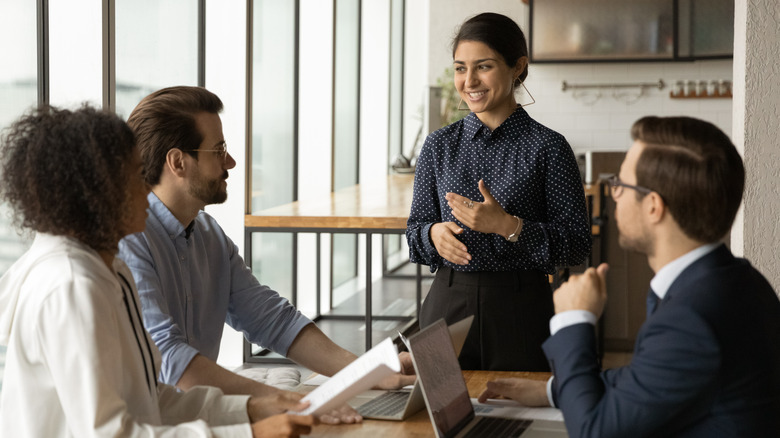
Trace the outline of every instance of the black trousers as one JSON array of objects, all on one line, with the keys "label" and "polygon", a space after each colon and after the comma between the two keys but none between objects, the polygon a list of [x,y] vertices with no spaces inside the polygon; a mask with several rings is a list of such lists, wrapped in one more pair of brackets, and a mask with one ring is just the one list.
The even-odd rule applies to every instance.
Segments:
[{"label": "black trousers", "polygon": [[459,357],[460,367],[466,370],[549,371],[549,365],[540,345],[549,337],[549,321],[554,313],[551,288],[546,273],[535,270],[504,272],[459,272],[447,267],[441,267],[437,271],[432,287],[422,306],[420,320],[421,329],[443,317],[449,325],[471,315],[476,316]]}]

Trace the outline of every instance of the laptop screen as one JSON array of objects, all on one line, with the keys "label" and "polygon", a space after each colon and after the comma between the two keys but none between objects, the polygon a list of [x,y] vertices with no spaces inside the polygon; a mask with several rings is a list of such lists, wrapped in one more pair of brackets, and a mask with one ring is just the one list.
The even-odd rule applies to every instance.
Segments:
[{"label": "laptop screen", "polygon": [[474,412],[452,343],[447,327],[444,320],[440,320],[409,339],[414,360],[417,367],[417,373],[429,405],[432,420],[439,436],[446,437],[454,436],[467,424],[474,418]]}]

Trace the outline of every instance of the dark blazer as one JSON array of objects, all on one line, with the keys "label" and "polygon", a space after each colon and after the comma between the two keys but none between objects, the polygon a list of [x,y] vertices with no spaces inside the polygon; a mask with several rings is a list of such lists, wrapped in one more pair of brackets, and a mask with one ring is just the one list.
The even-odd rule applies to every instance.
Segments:
[{"label": "dark blazer", "polygon": [[630,365],[600,372],[596,354],[594,330],[590,324],[578,324],[562,329],[544,343],[543,347],[555,376],[553,383],[553,398],[562,410],[570,437],[707,437],[780,437],[780,301],[766,279],[744,259],[736,258],[722,245],[686,268],[673,283],[664,298],[639,331]]}]

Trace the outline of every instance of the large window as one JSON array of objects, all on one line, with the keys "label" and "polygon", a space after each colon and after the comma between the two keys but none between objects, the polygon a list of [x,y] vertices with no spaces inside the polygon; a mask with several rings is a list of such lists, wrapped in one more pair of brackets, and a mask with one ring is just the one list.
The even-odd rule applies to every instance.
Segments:
[{"label": "large window", "polygon": [[[250,208],[253,212],[299,200],[298,184],[326,186],[328,192],[358,184],[358,160],[360,77],[360,0],[334,0],[330,18],[323,4],[308,1],[282,2],[270,0],[253,0],[252,5],[252,46]],[[257,233],[252,236],[252,269],[262,283],[270,285],[282,295],[290,298],[295,287],[294,262],[312,253],[312,242],[305,248],[289,233]],[[335,289],[358,276],[357,236],[336,233],[330,241],[330,282]],[[319,118],[332,121],[331,129],[321,129],[320,135],[307,131],[300,136],[306,141],[302,151],[310,151],[314,147],[331,149],[330,169],[323,167],[329,163],[325,160],[318,166],[312,166],[307,156],[299,156],[298,119],[302,114],[310,121],[315,110],[320,114]],[[319,56],[311,50],[316,41],[330,43],[332,47],[332,63],[320,59],[320,64],[312,65],[311,60]],[[332,25],[300,26],[299,19],[308,17],[310,9],[332,19]],[[309,99],[307,95],[300,95],[301,90],[311,90],[312,84],[317,84],[317,88],[332,88],[332,95]],[[343,294],[336,293],[331,299],[335,306],[355,290],[347,286]],[[302,193],[317,193],[315,189],[304,187]],[[306,168],[306,174],[298,176],[302,168]],[[301,43],[306,49],[304,54],[300,50]],[[310,67],[298,69],[302,63]]]},{"label": "large window", "polygon": [[[203,59],[199,55],[199,3],[188,0],[172,0],[164,2],[153,0],[117,0],[108,4],[115,4],[115,21],[109,18],[104,0],[71,0],[67,2],[0,1],[0,51],[5,61],[0,72],[0,130],[7,127],[24,112],[40,102],[68,108],[76,107],[86,102],[97,107],[108,101],[117,102],[117,112],[125,118],[141,98],[155,89],[176,84],[197,85],[198,71]],[[8,206],[0,204],[0,276],[29,248],[31,241],[28,234],[22,235],[12,226]],[[115,62],[117,90],[110,89],[108,78]],[[0,389],[6,348],[0,347]],[[115,35],[116,47],[114,51],[105,51],[110,45],[109,35]],[[40,4],[49,9],[37,9]]]},{"label": "large window", "polygon": [[[336,0],[335,18],[334,65],[334,105],[333,110],[334,124],[333,167],[333,191],[358,184],[358,150],[360,114],[359,102],[360,96],[360,17],[361,9],[360,0]],[[333,305],[337,305],[349,296],[352,288],[337,288],[357,276],[357,235],[337,234],[332,237],[332,284],[334,288]]]},{"label": "large window", "polygon": [[[388,145],[388,162],[393,164],[412,165],[408,160],[412,157],[404,154],[403,134],[404,128],[404,120],[403,116],[404,108],[404,28],[405,0],[390,0],[390,42],[389,100]],[[384,249],[386,258],[393,254],[402,252],[408,254],[404,236],[397,236],[393,235],[385,237]]]},{"label": "large window", "polygon": [[102,0],[70,0],[66,2],[58,1],[51,1],[47,3],[49,7],[49,36],[48,40],[50,101],[53,105],[65,107],[74,107],[86,102],[96,106],[101,106],[103,101],[103,31]]},{"label": "large window", "polygon": [[[404,151],[409,154],[411,149],[404,137],[404,42],[405,0],[385,0],[368,4],[357,0],[334,0],[327,2],[304,0],[285,2],[253,0],[251,4],[252,31],[251,44],[251,126],[248,209],[251,213],[296,201],[309,202],[356,184],[374,184],[386,177],[387,163]],[[253,234],[250,241],[252,268],[262,283],[269,284],[284,296],[307,293],[317,285],[312,274],[315,268],[315,241],[312,235],[262,232]],[[322,269],[321,287],[332,294],[323,297],[322,311],[341,305],[363,287],[362,259],[364,238],[355,234],[336,233],[323,236],[319,262]],[[402,238],[395,236],[387,241],[388,252],[405,252]],[[311,310],[308,302],[298,306]]]},{"label": "large window", "polygon": [[116,113],[126,119],[134,107],[143,97],[156,90],[167,86],[180,85],[198,85],[198,65],[199,59],[198,40],[198,2],[187,0],[170,0],[162,2],[155,0],[117,0],[115,24],[116,28]]},{"label": "large window", "polygon": [[[254,0],[252,15],[252,57],[251,166],[251,210],[256,211],[291,202],[297,198],[296,138],[297,120],[296,58],[297,52],[297,1]],[[252,270],[262,283],[270,285],[283,296],[291,299],[292,285],[293,248],[295,243],[292,235],[284,233],[257,233],[252,236]]]},{"label": "large window", "polygon": [[[0,52],[6,61],[0,71],[0,130],[4,130],[24,112],[36,104],[38,91],[37,68],[36,3],[28,0],[27,2],[0,2]],[[0,275],[1,277],[29,246],[30,240],[18,234],[10,220],[10,212],[5,204],[0,204]],[[2,387],[2,380],[5,358],[6,346],[0,346],[0,391]]]}]

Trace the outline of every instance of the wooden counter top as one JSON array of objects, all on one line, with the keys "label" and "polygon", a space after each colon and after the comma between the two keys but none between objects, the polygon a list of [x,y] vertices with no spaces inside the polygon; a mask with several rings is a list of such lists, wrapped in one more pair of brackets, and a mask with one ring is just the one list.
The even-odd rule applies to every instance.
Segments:
[{"label": "wooden counter top", "polygon": [[[413,174],[390,174],[385,181],[371,185],[360,184],[341,189],[321,198],[295,202],[267,209],[245,216],[245,228],[293,228],[302,230],[335,229],[347,231],[374,230],[383,230],[401,232],[405,230],[413,196]],[[594,195],[594,211],[599,212],[598,185],[584,185],[585,195]],[[598,227],[594,227],[594,233],[598,233]]]},{"label": "wooden counter top", "polygon": [[245,227],[284,228],[301,228],[314,229],[318,228],[394,230],[401,231],[405,230],[413,195],[413,174],[390,174],[385,182],[372,185],[356,185],[339,190],[318,200],[299,201],[264,210],[245,217]]}]

